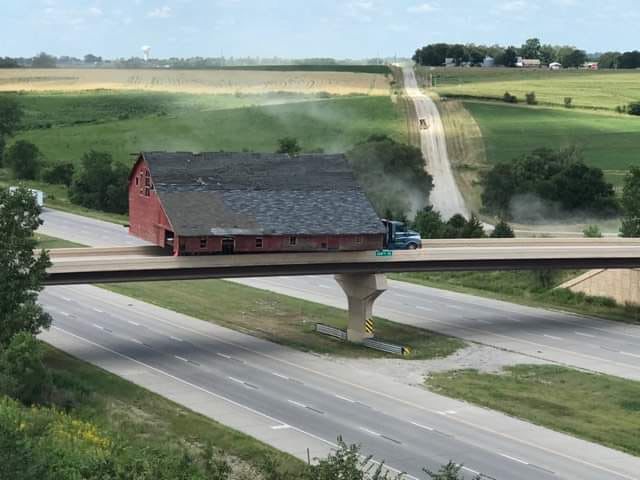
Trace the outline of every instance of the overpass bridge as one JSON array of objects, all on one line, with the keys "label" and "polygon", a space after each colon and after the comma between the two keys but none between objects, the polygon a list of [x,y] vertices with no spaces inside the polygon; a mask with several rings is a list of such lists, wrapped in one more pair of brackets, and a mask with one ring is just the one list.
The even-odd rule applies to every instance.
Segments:
[{"label": "overpass bridge", "polygon": [[411,251],[393,251],[391,255],[381,255],[376,251],[262,254],[174,257],[157,247],[124,247],[52,249],[50,253],[52,263],[45,285],[59,285],[164,280],[334,274],[348,298],[349,309],[348,338],[357,342],[369,336],[364,327],[366,320],[371,318],[373,301],[387,289],[384,273],[400,272],[544,269],[640,268],[640,239],[609,238],[605,239],[491,239],[425,240],[422,249]]}]

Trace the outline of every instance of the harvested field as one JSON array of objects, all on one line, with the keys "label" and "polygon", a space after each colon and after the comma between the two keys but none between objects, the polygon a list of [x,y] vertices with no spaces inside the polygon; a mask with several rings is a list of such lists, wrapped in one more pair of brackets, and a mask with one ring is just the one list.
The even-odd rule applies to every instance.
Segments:
[{"label": "harvested field", "polygon": [[0,91],[29,91],[33,92],[54,91],[62,92],[96,90],[128,90],[212,94],[260,94],[272,92],[313,93],[325,93],[335,95],[363,94],[370,95],[389,95],[391,77],[381,74],[342,72],[263,71],[229,70],[168,70],[146,69],[133,70],[123,69],[1,69],[0,74]]}]

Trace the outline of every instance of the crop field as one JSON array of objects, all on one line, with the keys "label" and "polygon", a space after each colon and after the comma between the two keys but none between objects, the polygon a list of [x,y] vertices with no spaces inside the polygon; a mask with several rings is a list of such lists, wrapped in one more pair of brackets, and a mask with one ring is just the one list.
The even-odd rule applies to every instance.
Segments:
[{"label": "crop field", "polygon": [[622,182],[625,171],[632,165],[640,165],[640,118],[630,116],[608,115],[578,111],[569,111],[557,109],[536,109],[506,105],[465,102],[465,106],[472,114],[481,129],[489,164],[511,160],[520,155],[542,147],[557,149],[575,144],[582,149],[587,164],[603,169],[609,181],[618,185]]},{"label": "crop field", "polygon": [[359,73],[351,72],[238,70],[232,69],[218,70],[104,69],[0,69],[0,91],[18,91],[41,92],[47,91],[70,92],[93,90],[133,90],[155,92],[167,92],[213,94],[263,94],[271,92],[320,93],[335,95],[389,95],[391,76],[378,73]]},{"label": "crop field", "polygon": [[417,72],[419,81],[422,85],[426,84],[429,73],[436,75],[436,91],[441,95],[500,99],[506,91],[515,95],[524,103],[526,93],[534,91],[540,104],[563,106],[565,97],[572,97],[574,108],[584,108],[613,110],[617,106],[640,100],[640,71],[627,70],[609,71],[566,70],[554,71],[543,69],[491,68],[436,68],[432,70],[425,67],[418,67]]}]

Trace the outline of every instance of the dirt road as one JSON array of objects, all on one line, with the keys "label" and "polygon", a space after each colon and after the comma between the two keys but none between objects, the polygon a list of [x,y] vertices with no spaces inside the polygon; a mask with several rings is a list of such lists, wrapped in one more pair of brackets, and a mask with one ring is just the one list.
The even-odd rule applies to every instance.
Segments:
[{"label": "dirt road", "polygon": [[420,128],[420,141],[427,171],[433,176],[434,186],[430,196],[431,202],[436,210],[440,212],[445,220],[458,212],[468,218],[469,214],[461,193],[454,179],[448,154],[444,129],[438,109],[432,99],[420,91],[412,67],[402,67],[406,94],[414,103],[418,119],[425,119]]}]

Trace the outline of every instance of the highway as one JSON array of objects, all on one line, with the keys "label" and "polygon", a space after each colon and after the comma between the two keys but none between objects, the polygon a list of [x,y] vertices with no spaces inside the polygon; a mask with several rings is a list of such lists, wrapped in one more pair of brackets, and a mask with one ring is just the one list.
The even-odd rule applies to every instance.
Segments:
[{"label": "highway", "polygon": [[[400,282],[391,281],[389,289],[374,303],[374,315],[431,330],[579,368],[640,380],[640,327],[562,312],[530,307]],[[347,299],[331,276],[307,276],[287,277],[282,276],[233,280],[242,284],[345,309]],[[60,231],[55,223],[63,219],[69,227],[67,239],[77,241],[84,237],[86,244],[94,246],[109,246],[122,245],[130,239],[125,229],[116,225],[69,214],[47,210],[43,215],[45,223],[41,229],[43,233],[52,235]],[[93,233],[90,239],[84,231]]]},{"label": "highway", "polygon": [[529,424],[504,415],[408,386],[370,370],[348,370],[323,357],[297,351],[90,286],[47,287],[40,300],[54,318],[54,328],[42,335],[43,339],[71,353],[191,408],[302,458],[309,447],[312,456],[324,454],[339,434],[348,442],[362,443],[364,452],[384,460],[392,468],[418,477],[423,466],[435,468],[451,459],[464,464],[468,479],[478,471],[490,478],[509,480],[579,479],[584,480],[633,479],[640,466],[640,459]]},{"label": "highway", "polygon": [[403,67],[404,86],[407,95],[414,103],[418,118],[426,119],[427,128],[420,128],[421,149],[425,158],[427,172],[433,176],[434,186],[429,196],[431,202],[435,209],[441,213],[444,219],[448,219],[455,214],[459,213],[468,218],[469,214],[463,198],[453,175],[449,158],[443,124],[437,107],[431,98],[419,90],[412,65]]}]

